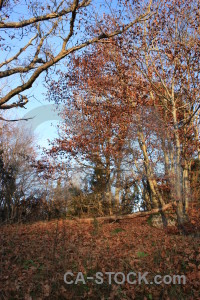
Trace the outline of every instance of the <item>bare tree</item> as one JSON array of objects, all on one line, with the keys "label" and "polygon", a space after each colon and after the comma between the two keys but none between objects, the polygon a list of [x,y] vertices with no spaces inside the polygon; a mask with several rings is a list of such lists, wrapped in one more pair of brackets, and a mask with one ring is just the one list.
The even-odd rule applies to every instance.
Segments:
[{"label": "bare tree", "polygon": [[1,219],[5,220],[5,219],[9,220],[18,218],[19,209],[21,202],[26,200],[31,194],[35,193],[36,189],[38,186],[38,180],[37,176],[36,169],[32,167],[32,162],[36,157],[36,153],[34,149],[34,139],[32,135],[28,131],[24,131],[24,128],[17,123],[12,123],[12,125],[9,123],[1,122],[0,127],[0,169],[1,173],[0,180],[0,205]]}]

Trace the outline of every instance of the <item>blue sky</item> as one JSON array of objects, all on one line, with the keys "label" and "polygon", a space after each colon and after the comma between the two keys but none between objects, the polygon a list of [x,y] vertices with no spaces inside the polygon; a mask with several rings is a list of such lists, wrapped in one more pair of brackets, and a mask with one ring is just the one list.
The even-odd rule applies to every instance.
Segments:
[{"label": "blue sky", "polygon": [[26,122],[25,121],[21,121],[27,129],[31,128],[35,135],[37,144],[42,147],[49,147],[49,143],[48,140],[53,140],[57,135],[57,130],[56,126],[59,122],[60,119],[58,115],[55,111],[56,108],[54,104],[46,100],[46,95],[45,97],[46,90],[41,79],[34,85],[38,86],[29,91],[29,93],[26,93],[31,95],[29,103],[26,105],[26,109],[20,108],[14,109],[11,111],[9,113],[10,118],[14,116],[21,118],[33,118]]}]

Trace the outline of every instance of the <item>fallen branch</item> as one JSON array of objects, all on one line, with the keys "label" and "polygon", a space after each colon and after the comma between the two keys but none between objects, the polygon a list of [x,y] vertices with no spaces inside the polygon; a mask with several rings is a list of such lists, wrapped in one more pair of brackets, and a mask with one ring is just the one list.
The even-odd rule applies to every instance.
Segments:
[{"label": "fallen branch", "polygon": [[[140,212],[135,213],[131,214],[123,215],[114,215],[102,217],[97,217],[96,220],[99,221],[106,221],[110,222],[115,221],[127,219],[131,219],[139,217],[143,217],[161,212],[163,212],[171,208],[175,205],[174,203],[171,203],[167,204],[161,208],[157,208],[150,211]],[[73,220],[75,220],[79,222],[83,222],[92,223],[94,220],[94,218],[73,218]]]}]

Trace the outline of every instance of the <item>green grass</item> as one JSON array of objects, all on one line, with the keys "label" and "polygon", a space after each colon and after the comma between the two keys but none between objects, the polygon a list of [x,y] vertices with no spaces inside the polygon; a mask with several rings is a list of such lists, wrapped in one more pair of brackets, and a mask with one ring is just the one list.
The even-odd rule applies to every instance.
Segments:
[{"label": "green grass", "polygon": [[138,251],[137,254],[138,257],[140,258],[144,258],[148,256],[148,254],[142,251]]},{"label": "green grass", "polygon": [[113,235],[117,234],[126,230],[122,229],[123,228],[116,228],[112,230],[111,233]]}]

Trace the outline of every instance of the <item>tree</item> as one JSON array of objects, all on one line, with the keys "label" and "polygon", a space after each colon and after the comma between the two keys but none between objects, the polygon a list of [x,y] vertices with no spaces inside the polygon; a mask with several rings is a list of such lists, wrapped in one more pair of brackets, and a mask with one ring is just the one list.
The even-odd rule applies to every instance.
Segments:
[{"label": "tree", "polygon": [[[120,207],[119,196],[118,192],[120,181],[120,170],[124,156],[127,155],[126,142],[130,124],[131,114],[128,118],[128,113],[130,113],[130,108],[126,105],[122,105],[113,101],[112,104],[108,98],[101,99],[96,97],[84,101],[71,97],[71,103],[66,103],[66,108],[62,113],[65,124],[60,126],[59,137],[55,142],[51,152],[58,155],[63,154],[65,158],[68,157],[70,162],[72,156],[77,161],[79,165],[83,165],[88,174],[88,192],[92,194],[94,199],[96,198],[100,214],[105,214],[106,211],[112,215],[113,209],[119,213]],[[65,87],[58,96],[64,100],[69,98],[65,93]],[[113,198],[111,189],[115,184],[115,198]]]},{"label": "tree", "polygon": [[34,148],[34,140],[32,135],[28,132],[24,132],[24,128],[16,125],[7,123],[5,124],[1,124],[0,131],[0,169],[1,173],[0,182],[0,200],[1,220],[10,220],[15,221],[20,219],[21,212],[21,208],[20,206],[23,201],[24,207],[22,210],[26,211],[27,205],[26,206],[27,199],[33,195],[37,198],[37,184],[38,186],[36,170],[32,167],[32,163],[36,158],[36,154]]},{"label": "tree", "polygon": [[[157,15],[120,36],[111,39],[106,43],[97,44],[82,52],[81,56],[75,55],[68,73],[61,72],[60,82],[54,83],[50,90],[54,96],[55,101],[59,103],[63,97],[68,100],[74,97],[81,107],[87,107],[88,115],[83,127],[87,128],[88,120],[91,116],[91,111],[87,106],[88,98],[94,107],[96,102],[91,99],[99,99],[99,108],[94,109],[100,114],[105,98],[108,104],[118,103],[123,113],[123,107],[127,105],[131,120],[127,117],[127,124],[134,124],[129,131],[132,141],[129,147],[129,154],[132,150],[133,179],[139,183],[141,194],[146,208],[161,208],[170,202],[174,203],[179,227],[183,229],[188,219],[187,212],[191,195],[190,189],[191,163],[195,157],[199,155],[199,127],[198,123],[199,105],[199,45],[198,40],[199,36],[198,27],[199,16],[196,12],[198,11],[198,3],[172,1],[168,3],[162,1]],[[96,132],[89,143],[84,143],[87,154],[92,141],[96,142],[97,136]],[[104,127],[106,123],[102,121],[98,122]],[[80,138],[84,130],[80,130]]]},{"label": "tree", "polygon": [[163,132],[160,136],[162,142],[165,161],[166,175],[169,179],[171,190],[171,198],[177,201],[177,208],[176,208],[179,226],[182,227],[187,220],[187,212],[191,196],[190,189],[189,175],[191,166],[191,162],[195,155],[199,156],[198,117],[200,107],[199,102],[199,65],[198,58],[200,49],[198,42],[199,38],[198,23],[199,25],[198,3],[193,1],[172,1],[166,5],[164,1],[159,9],[159,14],[150,21],[146,22],[142,29],[144,33],[139,49],[133,49],[136,60],[137,67],[149,84],[150,90],[150,96],[149,101],[153,106],[157,115],[162,121]]},{"label": "tree", "polygon": [[[108,193],[104,180],[108,185],[115,185],[115,202],[119,205],[130,209],[135,200],[142,202],[142,193],[139,184],[143,178],[142,184],[140,184],[145,192],[145,206],[149,208],[156,208],[164,205],[165,203],[158,189],[157,183],[153,175],[150,159],[148,157],[146,143],[142,127],[148,129],[146,123],[147,114],[142,118],[142,112],[146,109],[143,107],[141,112],[137,107],[137,103],[142,101],[145,90],[142,80],[134,70],[129,68],[125,57],[123,57],[120,46],[121,42],[114,40],[107,45],[99,45],[91,49],[91,53],[87,51],[79,57],[74,57],[71,68],[67,74],[62,72],[60,80],[52,85],[49,91],[49,96],[58,103],[64,101],[65,105],[70,107],[63,113],[65,121],[64,130],[53,151],[71,153],[84,159],[89,159],[89,168],[93,168],[95,162],[95,158],[98,154],[98,161],[100,166],[95,168],[93,179],[93,184],[99,189],[100,193],[104,192],[107,200],[112,198],[111,192]],[[128,179],[123,170],[125,169],[135,175],[133,179]],[[142,158],[145,162],[143,171],[141,171],[141,167],[135,162]],[[105,158],[105,151],[106,141],[109,141],[109,145],[106,150],[107,160]],[[138,152],[138,147],[141,147],[141,153]],[[145,180],[149,188],[146,189]],[[105,164],[106,160],[108,163],[106,168]],[[109,179],[112,174],[112,180]],[[149,198],[146,197],[149,192]],[[71,87],[70,91],[67,87]]]},{"label": "tree", "polygon": [[131,20],[127,18],[127,14],[121,16],[121,7],[127,13],[130,6],[126,6],[126,1],[117,1],[118,8],[116,11],[112,6],[112,1],[102,16],[97,14],[98,10],[101,12],[103,8],[95,8],[92,0],[71,0],[69,1],[49,1],[40,4],[38,1],[29,2],[23,1],[1,1],[0,10],[1,49],[4,51],[0,65],[0,78],[4,79],[1,89],[0,109],[9,109],[15,107],[24,107],[28,101],[27,97],[23,92],[32,87],[37,78],[46,71],[46,81],[50,81],[48,74],[48,70],[53,66],[66,57],[70,58],[71,54],[88,46],[110,38],[123,33],[136,24],[142,22],[150,17],[153,13],[152,0],[147,5],[145,0],[143,6],[138,6],[137,0],[129,3],[135,10]]}]

